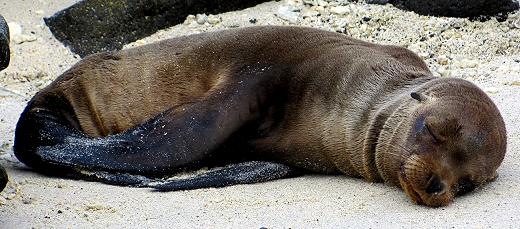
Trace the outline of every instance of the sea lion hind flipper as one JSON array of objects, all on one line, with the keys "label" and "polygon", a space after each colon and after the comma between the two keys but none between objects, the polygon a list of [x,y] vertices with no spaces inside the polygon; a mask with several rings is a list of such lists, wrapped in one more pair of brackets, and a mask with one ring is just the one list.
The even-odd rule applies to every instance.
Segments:
[{"label": "sea lion hind flipper", "polygon": [[251,161],[241,163],[233,164],[223,167],[221,167],[193,175],[188,176],[174,177],[164,181],[161,181],[148,184],[148,186],[161,190],[168,191],[182,190],[203,188],[228,186],[238,184],[246,184],[262,182],[287,177],[292,177],[302,175],[303,171],[299,169],[279,163],[264,161]]},{"label": "sea lion hind flipper", "polygon": [[[77,160],[87,161],[94,159],[89,156],[88,152],[98,150],[108,150],[111,146],[113,150],[122,145],[122,139],[117,140],[113,139],[109,140],[101,138],[97,139],[91,138],[66,124],[60,116],[46,109],[39,109],[36,111],[29,111],[25,112],[20,119],[17,130],[14,149],[16,156],[20,161],[44,174],[78,179],[82,179],[120,185],[137,186],[155,181],[142,175],[115,173],[101,171],[87,170],[81,167],[76,166]],[[88,153],[82,156],[71,156]],[[111,166],[107,163],[105,166]]]},{"label": "sea lion hind flipper", "polygon": [[229,75],[226,83],[214,89],[203,99],[190,105],[180,112],[174,107],[159,114],[143,123],[134,126],[120,133],[97,138],[90,137],[76,129],[62,115],[45,105],[34,107],[30,104],[22,114],[15,135],[15,155],[25,164],[43,170],[56,170],[59,174],[61,169],[104,171],[147,175],[160,174],[173,171],[200,160],[206,157],[228,139],[236,131],[246,124],[261,118],[278,94],[272,93],[280,82],[276,81],[281,74],[277,67],[262,65],[248,68]]},{"label": "sea lion hind flipper", "polygon": [[[129,148],[130,142],[120,137],[96,138],[89,137],[72,127],[63,116],[47,108],[37,108],[33,109],[26,109],[22,114],[18,122],[15,135],[14,153],[18,160],[29,166],[47,175],[89,179],[80,174],[83,169],[88,168],[95,169],[94,164],[102,164],[107,168],[117,167],[107,160],[106,154],[117,155],[113,152],[121,152],[125,148]],[[105,156],[99,156],[104,152]]]},{"label": "sea lion hind flipper", "polygon": [[[214,127],[214,122],[218,120],[213,112],[196,116],[186,113],[168,117],[168,110],[146,121],[118,134],[97,138],[90,137],[76,130],[68,125],[57,115],[43,110],[36,112],[30,111],[21,115],[15,136],[15,155],[19,160],[27,165],[50,175],[64,175],[70,178],[70,173],[76,173],[83,170],[143,174],[161,173],[168,170],[174,170],[189,164],[202,158],[222,141],[219,137],[226,138],[217,131],[211,131]],[[212,132],[215,136],[210,136]]]},{"label": "sea lion hind flipper", "polygon": [[41,155],[41,150],[55,149],[53,147],[57,145],[66,145],[69,139],[83,139],[87,140],[89,137],[82,133],[71,127],[63,117],[50,109],[44,108],[26,108],[22,113],[16,128],[13,148],[16,158],[28,166],[36,169],[43,173],[51,175],[55,175],[59,173],[68,173],[72,171],[69,166],[62,166],[47,160]]}]

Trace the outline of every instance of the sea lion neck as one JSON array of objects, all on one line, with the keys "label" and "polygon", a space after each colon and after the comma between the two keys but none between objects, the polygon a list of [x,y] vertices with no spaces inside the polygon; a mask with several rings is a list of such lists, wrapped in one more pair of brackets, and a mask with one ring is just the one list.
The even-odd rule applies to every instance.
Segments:
[{"label": "sea lion neck", "polygon": [[398,159],[404,156],[399,154],[388,154],[387,147],[392,139],[388,136],[396,136],[398,127],[406,120],[408,114],[412,113],[417,105],[416,101],[411,98],[410,94],[417,91],[421,91],[424,84],[434,79],[431,75],[425,75],[406,82],[404,85],[396,86],[396,89],[381,97],[386,99],[378,101],[374,101],[373,113],[370,120],[366,124],[365,134],[363,135],[362,150],[362,166],[360,172],[364,178],[374,182],[386,181],[393,178],[387,177],[385,171],[390,169],[384,168],[388,164],[381,162],[377,155],[384,155],[385,161],[390,155],[394,155]]},{"label": "sea lion neck", "polygon": [[[373,182],[382,181],[381,173],[377,168],[374,155],[382,127],[384,126],[390,116],[400,105],[412,102],[410,94],[424,83],[434,79],[429,71],[413,69],[399,68],[400,62],[390,59],[380,59],[362,66],[356,66],[356,72],[344,71],[354,76],[364,74],[364,78],[343,78],[344,82],[337,82],[337,91],[329,92],[335,96],[323,103],[334,107],[326,107],[322,109],[327,111],[326,120],[336,120],[325,124],[327,131],[322,134],[325,146],[333,145],[335,149],[330,154],[338,169],[346,174],[362,177]],[[391,69],[387,71],[372,71],[380,68],[383,63]],[[353,90],[349,87],[341,87],[341,85],[354,85],[365,90]],[[338,136],[343,136],[343,139],[338,139]],[[344,145],[337,144],[342,141]]]}]

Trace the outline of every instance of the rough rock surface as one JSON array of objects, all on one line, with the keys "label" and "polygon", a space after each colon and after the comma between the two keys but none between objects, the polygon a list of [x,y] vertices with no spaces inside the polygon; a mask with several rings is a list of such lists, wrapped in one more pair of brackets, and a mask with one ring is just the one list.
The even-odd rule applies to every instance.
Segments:
[{"label": "rough rock surface", "polygon": [[[157,31],[183,22],[188,15],[207,13],[212,14],[241,9],[254,6],[267,0],[253,0],[249,1],[235,0],[220,0],[212,1],[194,0],[190,1],[178,0],[173,1],[165,0],[147,0],[143,1],[117,0],[102,1],[98,0],[85,0],[44,19],[56,38],[69,47],[71,51],[83,57],[90,54],[102,51],[119,50],[126,44],[150,35]],[[401,9],[413,11],[419,14],[426,15],[457,17],[479,17],[491,15],[498,15],[499,20],[505,20],[508,12],[518,9],[518,3],[514,0],[407,0],[366,0],[367,3],[380,4],[390,3]],[[293,24],[297,23],[297,18],[291,10],[282,10],[277,13],[287,18]],[[303,2],[317,4],[328,2],[321,0],[307,0]]]},{"label": "rough rock surface", "polygon": [[[6,68],[9,64],[10,57],[9,40],[9,30],[6,22],[4,18],[0,15],[0,71]],[[8,181],[8,178],[7,173],[3,166],[0,165],[0,192],[4,189]]]},{"label": "rough rock surface", "polygon": [[7,172],[6,171],[4,167],[2,166],[0,166],[0,192],[6,187],[8,180]]},{"label": "rough rock surface", "polygon": [[59,12],[52,16],[44,19],[56,38],[69,47],[75,53],[83,57],[90,54],[102,51],[119,50],[126,44],[150,35],[157,31],[183,22],[189,14],[206,13],[217,13],[241,9],[253,6],[266,0],[215,0],[211,1],[197,0],[186,1],[182,0],[146,0],[142,1],[124,0],[85,0]]},{"label": "rough rock surface", "polygon": [[422,15],[444,16],[449,17],[475,17],[491,15],[506,15],[506,13],[519,9],[518,1],[514,0],[392,0],[391,3],[398,8],[410,10]]},{"label": "rough rock surface", "polygon": [[9,31],[8,26],[4,18],[0,15],[0,71],[6,68],[9,64],[10,59],[10,55],[9,42],[10,42],[9,37]]}]

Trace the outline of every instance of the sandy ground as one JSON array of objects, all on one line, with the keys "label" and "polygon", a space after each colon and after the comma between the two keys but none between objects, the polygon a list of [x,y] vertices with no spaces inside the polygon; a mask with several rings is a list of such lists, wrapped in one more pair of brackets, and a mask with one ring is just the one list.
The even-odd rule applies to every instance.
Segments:
[{"label": "sandy ground", "polygon": [[[34,93],[80,59],[54,39],[42,19],[76,2],[72,0],[49,1],[45,0],[12,1],[0,2],[0,12],[8,22],[14,22],[22,28],[11,42],[12,58],[10,67],[0,73],[0,164],[6,167],[10,177],[9,185],[0,195],[0,228],[244,228],[370,228],[390,227],[411,228],[507,228],[520,227],[520,180],[519,176],[520,154],[520,54],[520,29],[516,27],[519,13],[513,14],[507,22],[499,23],[493,19],[486,22],[473,22],[463,19],[425,17],[395,9],[391,5],[375,6],[360,4],[349,6],[350,11],[342,15],[335,3],[314,6],[304,5],[296,0],[265,3],[246,10],[218,15],[218,22],[197,24],[194,19],[188,19],[185,23],[160,32],[133,45],[137,45],[169,37],[218,29],[266,24],[296,24],[340,31],[361,39],[382,43],[394,43],[411,49],[424,58],[435,74],[462,77],[472,81],[484,89],[497,104],[506,122],[508,133],[508,150],[496,181],[484,186],[469,194],[458,198],[447,207],[435,208],[414,205],[401,189],[382,184],[373,184],[360,179],[337,176],[312,175],[257,184],[174,192],[157,192],[153,190],[113,186],[100,183],[48,177],[35,173],[16,160],[11,149],[16,121],[25,104]],[[367,16],[372,18],[367,23],[361,22]],[[287,11],[289,16],[282,18]]]}]

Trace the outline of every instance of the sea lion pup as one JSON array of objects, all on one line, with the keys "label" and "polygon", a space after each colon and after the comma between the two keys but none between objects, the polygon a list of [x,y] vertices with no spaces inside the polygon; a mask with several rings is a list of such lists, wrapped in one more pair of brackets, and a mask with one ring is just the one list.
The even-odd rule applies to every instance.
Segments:
[{"label": "sea lion pup", "polygon": [[[16,128],[14,150],[19,160],[40,172],[86,178],[121,184],[147,186],[170,190],[207,187],[256,182],[294,175],[301,169],[328,174],[343,174],[402,187],[415,203],[431,206],[447,205],[457,193],[465,193],[493,179],[506,151],[506,131],[502,117],[490,98],[474,84],[457,78],[435,78],[420,58],[410,51],[401,47],[373,44],[353,39],[342,34],[309,28],[265,26],[244,28],[179,37],[123,51],[97,54],[85,58],[33,97],[22,114]],[[183,169],[228,164],[228,166],[190,177],[170,180],[155,179]]]}]

